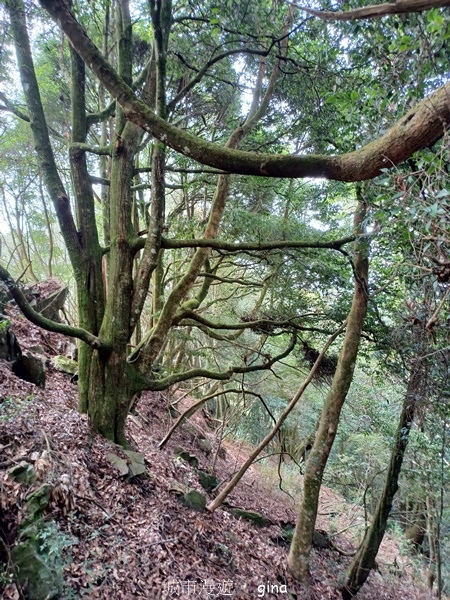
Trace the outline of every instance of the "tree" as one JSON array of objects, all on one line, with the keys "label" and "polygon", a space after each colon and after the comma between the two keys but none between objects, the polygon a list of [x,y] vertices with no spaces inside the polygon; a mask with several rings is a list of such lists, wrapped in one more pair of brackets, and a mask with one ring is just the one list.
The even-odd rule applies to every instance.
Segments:
[{"label": "tree", "polygon": [[[367,307],[367,251],[362,211],[366,199],[360,196],[355,219],[356,233],[302,227],[288,217],[296,197],[295,188],[274,182],[264,185],[259,178],[326,178],[333,181],[352,182],[371,179],[442,139],[450,118],[448,82],[423,99],[422,87],[416,104],[381,136],[357,150],[348,151],[353,142],[345,137],[344,122],[321,97],[330,94],[337,76],[351,78],[337,56],[337,73],[323,64],[321,35],[331,54],[339,55],[339,44],[321,20],[292,23],[297,8],[260,1],[250,12],[244,4],[228,2],[224,6],[153,0],[145,7],[127,2],[74,4],[75,14],[63,0],[40,0],[46,12],[37,16],[45,23],[47,12],[61,27],[72,48],[63,47],[62,62],[67,65],[70,102],[70,127],[67,133],[70,181],[63,179],[53,147],[64,139],[45,104],[45,90],[35,68],[36,47],[30,44],[27,19],[38,17],[19,0],[5,0],[28,114],[19,109],[20,98],[6,99],[5,108],[30,124],[41,175],[53,204],[74,273],[79,314],[78,327],[51,323],[33,311],[4,267],[0,274],[26,316],[43,327],[81,339],[79,358],[79,408],[90,416],[94,429],[117,443],[126,444],[125,421],[134,397],[144,390],[161,390],[196,377],[228,382],[236,376],[268,369],[295,349],[300,332],[330,333],[333,309],[326,307],[327,328],[317,326],[317,316],[297,314],[282,314],[280,301],[272,302],[275,312],[265,313],[269,283],[280,285],[279,276],[287,262],[296,268],[293,252],[305,251],[305,266],[300,272],[314,291],[314,251],[332,251],[345,258],[354,276],[354,295],[339,363],[307,467],[304,498],[289,561],[295,576],[308,580],[308,562],[321,479],[336,432],[340,411],[350,385]],[[186,337],[180,341],[176,334],[181,328],[189,332],[194,328],[211,340],[234,343],[242,330],[260,333],[261,341],[243,348],[242,361],[218,359],[216,368],[204,368],[199,357],[189,365],[185,359]],[[251,192],[254,209],[251,222],[263,226],[264,209],[285,193],[286,201],[279,221],[270,220],[272,237],[263,242],[249,239],[226,213],[230,189],[242,204],[243,188]],[[246,318],[220,320],[220,311],[214,313],[213,282],[250,289]],[[265,265],[259,269],[265,278],[258,298],[245,266],[249,256]],[[166,227],[178,228],[190,240],[164,235]],[[151,292],[149,326],[141,326]],[[356,251],[351,258],[344,247],[356,238]],[[293,138],[309,125],[303,144]],[[233,180],[232,175],[256,176],[253,181]],[[175,250],[183,268],[167,256]],[[200,178],[218,177],[215,183],[200,183]],[[241,90],[252,87],[252,97],[246,99]],[[277,93],[278,112],[269,104]],[[313,104],[312,116],[300,101]],[[247,117],[242,119],[243,103],[248,102]],[[349,278],[340,268],[339,283]],[[276,258],[266,259],[269,252],[277,250]],[[369,76],[362,66],[357,77]],[[95,185],[101,185],[98,206]],[[304,59],[305,48],[315,60]],[[199,189],[204,193],[200,210]],[[334,192],[341,202],[344,193]],[[218,237],[222,225],[225,239]]]}]

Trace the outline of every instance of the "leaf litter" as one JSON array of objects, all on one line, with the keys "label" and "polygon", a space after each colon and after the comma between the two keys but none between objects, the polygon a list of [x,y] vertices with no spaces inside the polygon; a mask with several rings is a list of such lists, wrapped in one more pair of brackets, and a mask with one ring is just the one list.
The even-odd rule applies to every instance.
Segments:
[{"label": "leaf litter", "polygon": [[[359,519],[358,531],[363,530],[362,511],[325,486],[322,491],[317,527],[326,532],[332,527],[344,532],[333,538],[341,553],[333,547],[313,548],[311,558],[311,584],[308,590],[293,580],[287,569],[287,544],[279,544],[286,523],[295,523],[295,501],[277,488],[277,476],[269,477],[259,463],[252,466],[221,508],[212,513],[196,511],[182,504],[179,494],[185,489],[201,491],[211,501],[213,497],[201,487],[195,468],[175,455],[180,446],[198,459],[200,471],[215,474],[219,481],[228,481],[245,459],[251,447],[243,442],[225,441],[218,457],[218,439],[199,412],[177,430],[162,451],[157,446],[173,422],[164,395],[157,393],[143,393],[136,412],[128,418],[127,432],[131,447],[143,455],[148,474],[129,478],[122,476],[108,457],[112,453],[123,460],[128,459],[121,449],[93,432],[86,416],[77,413],[77,388],[68,375],[55,371],[49,361],[54,351],[62,352],[66,342],[61,336],[43,331],[16,316],[13,320],[17,337],[23,347],[39,344],[48,352],[46,390],[16,378],[6,361],[0,361],[0,503],[2,536],[10,545],[14,542],[26,497],[43,483],[52,485],[50,506],[45,519],[55,521],[70,542],[63,551],[65,590],[63,598],[114,599],[144,598],[158,600],[171,598],[252,600],[258,598],[296,600],[305,599],[330,600],[340,598],[339,581],[351,559],[350,555],[358,543],[353,527]],[[377,560],[379,570],[373,571],[358,596],[361,600],[425,600],[432,595],[423,585],[424,570],[417,573],[410,564],[411,557],[401,555],[398,543],[386,536]],[[36,480],[30,488],[14,481],[7,474],[7,469],[23,460],[34,466]],[[258,512],[269,520],[269,526],[257,527],[250,522],[233,517],[230,511],[232,507]],[[10,583],[2,590],[4,599],[20,598],[14,584]],[[197,432],[209,441],[213,452],[198,444]],[[184,408],[195,400],[184,395]]]}]

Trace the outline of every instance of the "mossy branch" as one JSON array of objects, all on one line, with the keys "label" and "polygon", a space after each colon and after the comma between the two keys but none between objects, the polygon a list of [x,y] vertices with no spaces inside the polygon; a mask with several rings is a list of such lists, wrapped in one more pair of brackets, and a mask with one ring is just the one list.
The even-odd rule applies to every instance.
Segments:
[{"label": "mossy branch", "polygon": [[424,11],[442,7],[450,6],[450,0],[396,0],[386,3],[371,5],[347,11],[321,11],[298,5],[287,0],[290,5],[297,9],[327,21],[347,21],[363,19],[378,18],[385,16],[411,13]]},{"label": "mossy branch", "polygon": [[303,155],[259,154],[220,146],[197,137],[172,125],[156,115],[145,103],[137,98],[134,92],[115,71],[87,35],[63,0],[40,0],[41,4],[60,25],[71,43],[89,67],[122,107],[127,117],[178,152],[203,164],[238,174],[290,178],[319,177],[347,182],[369,180],[380,174],[383,169],[390,168],[409,158],[417,151],[431,145],[443,136],[450,122],[450,104],[448,100],[450,92],[449,82],[414,107],[381,137],[353,152],[336,156],[320,155]]},{"label": "mossy branch", "polygon": [[[196,248],[202,247],[225,251],[230,253],[245,252],[252,252],[283,249],[330,249],[340,251],[343,246],[356,240],[354,236],[348,236],[340,239],[327,241],[308,241],[286,240],[278,240],[271,242],[245,243],[234,243],[223,240],[199,238],[201,239],[174,239],[162,238],[161,247],[165,249]],[[138,238],[134,246],[137,251],[143,248],[145,244],[145,239]]]},{"label": "mossy branch", "polygon": [[343,332],[346,326],[345,321],[330,337],[327,341],[305,380],[304,380],[299,389],[292,399],[286,407],[270,433],[266,436],[250,455],[241,468],[217,497],[206,508],[212,512],[219,507],[231,492],[260,453],[275,436],[303,394],[309,384],[312,380],[324,357],[326,352],[335,339]]},{"label": "mossy branch", "polygon": [[80,339],[94,349],[106,349],[107,347],[100,339],[84,329],[60,323],[55,322],[45,317],[33,309],[7,270],[0,265],[0,280],[4,282],[9,292],[26,318],[37,326],[49,331]]},{"label": "mossy branch", "polygon": [[275,363],[281,360],[290,354],[296,345],[297,336],[293,335],[287,348],[281,353],[274,357],[268,358],[266,362],[247,366],[233,366],[225,371],[220,372],[199,368],[179,373],[175,373],[159,380],[149,381],[147,386],[142,389],[148,389],[154,391],[161,391],[166,389],[175,384],[195,378],[200,377],[204,377],[209,379],[226,381],[231,379],[234,374],[239,374],[271,369]]}]

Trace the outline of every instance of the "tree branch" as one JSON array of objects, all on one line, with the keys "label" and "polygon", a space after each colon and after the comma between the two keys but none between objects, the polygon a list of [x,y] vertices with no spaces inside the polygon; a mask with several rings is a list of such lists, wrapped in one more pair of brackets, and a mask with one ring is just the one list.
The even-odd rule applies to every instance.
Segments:
[{"label": "tree branch", "polygon": [[[261,395],[246,389],[232,389],[226,389],[222,391],[217,391],[202,398],[197,401],[189,407],[180,415],[159,444],[157,448],[161,449],[165,446],[174,432],[185,420],[189,418],[203,405],[208,401],[216,397],[230,393],[243,394],[247,394],[252,395],[260,399],[261,402],[265,405],[264,401]],[[271,413],[269,412],[270,416],[274,419]]]},{"label": "tree branch", "polygon": [[345,20],[354,20],[375,18],[379,18],[384,16],[426,11],[435,8],[450,6],[450,0],[395,0],[393,2],[376,5],[371,5],[347,11],[340,11],[336,12],[330,11],[321,11],[298,5],[296,3],[285,0],[292,6],[300,10],[324,20],[330,21]]},{"label": "tree branch", "polygon": [[110,146],[100,147],[91,145],[86,143],[78,142],[74,142],[70,144],[70,150],[77,152],[85,152],[101,156],[111,156],[112,150]]},{"label": "tree branch", "polygon": [[263,251],[268,250],[297,248],[310,249],[328,249],[339,250],[345,245],[356,240],[354,236],[348,236],[339,240],[320,242],[307,242],[291,240],[280,240],[272,242],[250,243],[243,243],[237,244],[215,239],[180,240],[163,238],[162,243],[162,247],[166,249],[173,249],[194,247],[206,247],[218,250],[222,250],[233,253],[243,251]]},{"label": "tree branch", "polygon": [[450,83],[443,86],[413,108],[381,137],[356,151],[338,156],[314,155],[276,155],[247,152],[217,145],[199,138],[168,123],[159,117],[143,102],[137,98],[133,91],[107,62],[76,20],[73,14],[62,0],[40,0],[41,4],[60,25],[71,43],[112,95],[117,98],[128,118],[177,151],[203,164],[238,174],[288,178],[319,177],[349,182],[371,179],[380,174],[382,169],[390,168],[407,159],[420,149],[430,146],[443,136],[450,122]]},{"label": "tree branch", "polygon": [[330,337],[327,341],[305,380],[304,380],[299,389],[282,413],[275,426],[250,455],[238,472],[222,491],[206,508],[212,512],[222,504],[225,499],[234,488],[243,476],[253,462],[260,453],[275,436],[303,394],[309,384],[312,380],[315,373],[319,367],[324,357],[326,352],[334,340],[342,333],[346,326],[346,320]]},{"label": "tree branch", "polygon": [[106,349],[107,347],[100,339],[84,329],[55,322],[45,317],[33,309],[7,270],[0,265],[0,278],[6,286],[9,292],[26,318],[36,325],[48,331],[62,334],[67,336],[74,337],[83,341],[94,349]]},{"label": "tree branch", "polygon": [[269,358],[266,362],[248,366],[241,367],[237,366],[233,366],[222,372],[217,372],[199,368],[193,369],[180,373],[176,373],[159,380],[150,381],[145,389],[153,391],[161,391],[166,389],[173,384],[199,377],[203,377],[216,380],[229,380],[235,374],[239,374],[271,369],[274,364],[289,355],[296,346],[297,336],[294,334],[288,347],[280,354],[274,357]]}]

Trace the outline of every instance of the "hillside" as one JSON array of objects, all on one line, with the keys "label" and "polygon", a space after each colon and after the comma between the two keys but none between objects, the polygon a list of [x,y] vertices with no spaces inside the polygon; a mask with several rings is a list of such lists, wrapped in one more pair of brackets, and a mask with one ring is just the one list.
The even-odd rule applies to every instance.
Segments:
[{"label": "hillside", "polygon": [[[147,393],[140,400],[135,412],[128,420],[128,437],[133,448],[143,454],[148,475],[139,475],[128,481],[110,461],[108,454],[126,458],[122,451],[91,431],[87,418],[76,411],[76,385],[69,376],[54,370],[49,359],[64,347],[64,340],[57,335],[39,330],[15,315],[14,329],[22,349],[41,346],[48,362],[46,389],[41,389],[16,377],[6,361],[0,361],[0,477],[1,525],[4,538],[13,544],[19,521],[23,520],[25,500],[44,483],[49,483],[49,503],[44,512],[45,521],[55,521],[64,536],[56,534],[46,541],[55,564],[62,559],[64,582],[63,598],[233,598],[240,600],[257,598],[326,599],[340,598],[337,586],[339,577],[344,571],[355,543],[354,534],[363,523],[361,510],[348,504],[332,490],[323,488],[318,525],[321,531],[338,533],[314,548],[312,559],[312,585],[309,595],[292,578],[286,568],[288,546],[282,535],[288,525],[295,522],[295,501],[279,489],[276,464],[255,465],[230,497],[228,504],[212,514],[195,511],[182,504],[180,495],[185,487],[203,492],[196,469],[176,455],[178,447],[197,457],[200,470],[214,472],[220,481],[227,480],[241,464],[249,449],[243,443],[226,441],[219,455],[215,434],[200,414],[176,431],[163,451],[158,449],[158,444],[173,422],[164,395]],[[412,575],[411,557],[400,555],[398,544],[387,538],[378,559],[379,572],[373,572],[358,597],[362,600],[426,599],[432,597],[422,585],[425,573]],[[37,478],[30,486],[8,477],[8,470],[23,461],[33,466]],[[268,525],[260,527],[231,515],[233,506],[256,512],[270,520]],[[20,598],[15,585],[2,579],[4,599]],[[193,400],[186,396],[182,402],[186,407]]]}]

